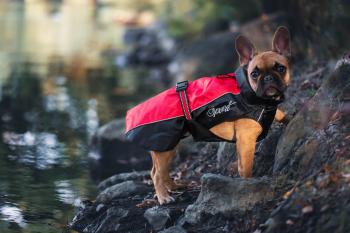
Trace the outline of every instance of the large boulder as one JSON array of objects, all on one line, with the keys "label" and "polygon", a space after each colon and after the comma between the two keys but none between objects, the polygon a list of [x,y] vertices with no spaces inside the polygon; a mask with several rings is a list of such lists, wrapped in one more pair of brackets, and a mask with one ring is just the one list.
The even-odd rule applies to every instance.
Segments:
[{"label": "large boulder", "polygon": [[269,14],[246,23],[239,28],[229,26],[225,20],[220,22],[220,19],[208,24],[208,27],[205,27],[202,35],[198,38],[181,46],[179,51],[173,62],[169,65],[171,73],[174,75],[176,81],[193,80],[199,77],[208,76],[227,73],[234,72],[238,64],[238,57],[234,45],[235,38],[240,34],[248,36],[259,50],[264,50],[271,49],[271,42],[274,32],[278,25],[284,25],[286,22],[286,18],[285,14],[279,13],[274,14]]},{"label": "large boulder", "polygon": [[[170,70],[173,74],[176,81],[193,80],[198,77],[215,75],[216,74],[222,74],[232,72],[234,71],[234,65],[238,59],[234,48],[234,40],[237,35],[236,33],[228,32],[224,32],[201,38],[183,46],[173,62],[170,65]],[[219,55],[221,59],[217,59]]]},{"label": "large boulder", "polygon": [[201,219],[203,215],[212,215],[221,214],[229,217],[234,213],[251,209],[258,203],[267,201],[273,197],[274,193],[270,185],[270,181],[266,179],[249,179],[233,178],[212,174],[205,174],[202,178],[202,184],[201,191],[195,203],[191,205],[186,209],[185,216],[186,223],[198,223]]},{"label": "large boulder", "polygon": [[342,157],[347,153],[348,136],[350,131],[349,124],[350,86],[349,87],[350,64],[343,59],[332,74],[322,85],[314,96],[291,121],[278,142],[273,170],[274,175],[282,174],[286,174],[292,177],[304,177],[320,170],[325,164],[329,164]]},{"label": "large boulder", "polygon": [[128,48],[128,50],[124,56],[125,62],[129,65],[138,65],[157,66],[167,64],[171,59],[174,55],[175,49],[175,44],[174,39],[168,36],[168,34],[165,29],[164,24],[158,22],[150,28],[127,28],[124,33],[123,37],[123,41]]},{"label": "large boulder", "polygon": [[124,119],[117,119],[99,128],[98,130],[91,140],[89,151],[89,163],[91,172],[94,179],[101,180],[111,176],[117,173],[145,170],[151,167],[149,152],[132,143],[126,141],[124,133],[125,129],[125,124]]}]

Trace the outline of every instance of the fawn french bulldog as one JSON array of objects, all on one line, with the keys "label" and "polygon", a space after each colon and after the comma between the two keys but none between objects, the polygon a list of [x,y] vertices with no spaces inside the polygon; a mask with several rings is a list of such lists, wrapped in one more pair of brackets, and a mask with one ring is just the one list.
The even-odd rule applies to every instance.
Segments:
[{"label": "fawn french bulldog", "polygon": [[290,67],[289,60],[291,55],[290,40],[290,33],[286,27],[279,27],[276,31],[272,43],[272,49],[268,51],[257,53],[252,43],[245,36],[239,36],[234,43],[239,57],[240,65],[237,70],[233,73],[211,77],[204,77],[191,82],[179,82],[176,87],[167,90],[129,110],[126,117],[126,133],[127,139],[151,151],[151,155],[153,163],[151,174],[157,198],[161,205],[175,200],[169,195],[169,191],[184,186],[179,183],[174,183],[169,174],[172,160],[176,153],[175,148],[181,139],[188,133],[192,134],[195,140],[204,141],[222,141],[235,142],[238,160],[238,171],[241,177],[247,178],[252,176],[255,147],[256,142],[265,137],[274,119],[279,122],[287,123],[285,114],[276,107],[285,99],[284,93],[290,81]]}]

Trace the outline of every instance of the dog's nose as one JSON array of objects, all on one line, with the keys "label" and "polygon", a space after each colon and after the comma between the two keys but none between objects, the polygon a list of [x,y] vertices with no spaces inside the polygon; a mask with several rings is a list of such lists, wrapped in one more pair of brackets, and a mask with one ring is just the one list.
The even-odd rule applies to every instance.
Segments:
[{"label": "dog's nose", "polygon": [[264,82],[271,82],[273,80],[273,76],[271,75],[266,75],[264,78]]}]

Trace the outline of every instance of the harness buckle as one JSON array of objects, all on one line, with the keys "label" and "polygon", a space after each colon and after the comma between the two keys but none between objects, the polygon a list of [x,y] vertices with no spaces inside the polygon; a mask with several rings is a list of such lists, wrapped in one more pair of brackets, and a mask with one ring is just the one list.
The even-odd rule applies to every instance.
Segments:
[{"label": "harness buckle", "polygon": [[176,86],[176,92],[178,92],[186,90],[188,86],[188,81],[186,80],[187,81],[182,81],[177,83]]}]

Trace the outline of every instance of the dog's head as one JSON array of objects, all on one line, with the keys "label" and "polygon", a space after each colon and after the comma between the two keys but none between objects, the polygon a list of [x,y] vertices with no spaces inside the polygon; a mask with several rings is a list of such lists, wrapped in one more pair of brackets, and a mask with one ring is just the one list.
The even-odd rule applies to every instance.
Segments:
[{"label": "dog's head", "polygon": [[286,27],[281,26],[276,31],[272,43],[272,50],[260,53],[256,53],[254,45],[244,36],[239,36],[235,41],[236,50],[239,56],[241,66],[246,67],[248,79],[251,87],[255,91],[257,96],[265,99],[282,100],[284,97],[284,92],[290,81],[290,69],[289,60],[291,55],[290,40],[290,33]]}]

